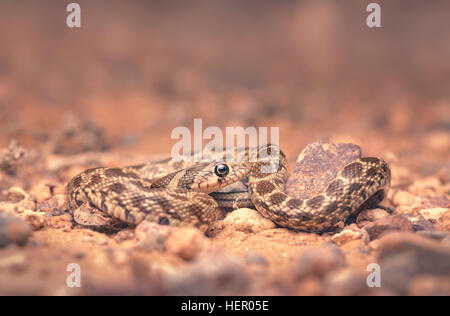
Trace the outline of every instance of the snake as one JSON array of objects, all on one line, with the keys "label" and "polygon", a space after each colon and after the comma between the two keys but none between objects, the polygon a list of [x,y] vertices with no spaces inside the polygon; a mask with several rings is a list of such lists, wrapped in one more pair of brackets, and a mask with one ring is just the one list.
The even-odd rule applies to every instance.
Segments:
[{"label": "snake", "polygon": [[[145,220],[162,225],[181,226],[194,226],[206,233],[218,219],[221,207],[230,207],[230,201],[235,201],[234,206],[250,205],[265,218],[269,219],[279,226],[294,230],[312,232],[321,232],[333,229],[350,217],[355,215],[363,209],[375,205],[384,199],[390,187],[391,173],[388,165],[383,159],[374,157],[363,157],[346,164],[323,191],[311,197],[304,199],[289,196],[285,191],[285,186],[288,176],[288,163],[285,155],[276,145],[271,144],[255,148],[235,148],[230,158],[230,151],[219,153],[211,160],[188,162],[168,159],[120,168],[101,167],[87,169],[74,177],[67,183],[67,200],[71,212],[86,203],[90,206],[124,222],[137,225]],[[227,192],[226,188],[243,182],[246,189],[240,192]]]}]

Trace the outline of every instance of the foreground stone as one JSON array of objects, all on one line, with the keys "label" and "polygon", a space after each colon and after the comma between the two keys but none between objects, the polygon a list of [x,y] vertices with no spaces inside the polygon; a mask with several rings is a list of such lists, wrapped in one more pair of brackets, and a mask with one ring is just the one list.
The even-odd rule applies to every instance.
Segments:
[{"label": "foreground stone", "polygon": [[255,210],[247,208],[241,208],[243,209],[238,209],[230,213],[222,222],[223,227],[247,233],[256,233],[264,230],[271,229],[275,228],[276,226],[272,221],[263,217]]},{"label": "foreground stone", "polygon": [[144,221],[136,227],[135,234],[137,241],[137,247],[147,250],[156,250],[160,251],[164,250],[164,245],[167,238],[174,228],[170,226],[161,225],[148,221]]},{"label": "foreground stone", "polygon": [[339,246],[341,246],[355,240],[362,240],[366,245],[370,240],[370,238],[366,230],[360,228],[354,224],[350,224],[352,225],[347,226],[344,230],[330,237],[329,240]]},{"label": "foreground stone", "polygon": [[189,264],[179,269],[173,274],[166,277],[163,282],[163,286],[167,295],[240,295],[247,289],[250,284],[250,280],[248,276],[245,272],[245,266],[241,261],[227,253],[222,249],[215,248],[202,253]]},{"label": "foreground stone", "polygon": [[335,245],[331,243],[324,243],[322,246],[314,248],[308,249],[301,253],[295,263],[293,273],[296,279],[312,276],[322,277],[329,272],[337,268],[345,267],[346,262],[345,257],[341,250]]},{"label": "foreground stone", "polygon": [[444,230],[450,230],[450,209],[448,208],[433,208],[429,209],[425,209],[420,211],[420,214],[426,219],[430,221],[434,224],[438,224],[438,228],[442,228]]},{"label": "foreground stone", "polygon": [[405,215],[391,215],[393,216],[384,217],[378,220],[365,226],[364,228],[368,233],[371,240],[379,238],[388,232],[397,231],[412,231],[413,227],[411,223]]},{"label": "foreground stone", "polygon": [[414,234],[397,232],[387,235],[380,240],[379,253],[378,259],[381,267],[382,275],[382,286],[395,290],[400,294],[406,294],[411,285],[411,283],[416,277],[430,275],[445,278],[450,278],[450,246],[439,242],[424,238]]},{"label": "foreground stone", "polygon": [[165,243],[165,248],[168,253],[176,255],[186,260],[190,260],[196,257],[200,253],[206,249],[210,246],[211,242],[208,238],[206,238],[202,232],[195,228],[188,227],[184,228],[180,228],[170,233]]},{"label": "foreground stone", "polygon": [[30,225],[23,220],[17,217],[2,213],[0,213],[0,247],[4,247],[10,244],[16,244],[20,246],[25,245],[27,241],[31,234],[32,229],[31,229]]}]

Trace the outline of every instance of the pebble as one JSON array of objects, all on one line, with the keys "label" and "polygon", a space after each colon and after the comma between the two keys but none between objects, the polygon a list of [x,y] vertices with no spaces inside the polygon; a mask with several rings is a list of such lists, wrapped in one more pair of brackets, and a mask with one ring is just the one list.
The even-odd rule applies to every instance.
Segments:
[{"label": "pebble", "polygon": [[83,120],[73,117],[69,117],[63,125],[63,128],[54,134],[54,145],[53,152],[56,154],[67,155],[71,155],[88,151],[103,151],[107,149],[108,145],[106,141],[101,128],[89,120]]},{"label": "pebble", "polygon": [[437,225],[436,225],[439,230],[441,230],[450,231],[450,212],[447,212],[443,214],[442,218],[442,222],[441,222]]},{"label": "pebble", "polygon": [[26,221],[30,224],[33,229],[33,230],[37,230],[41,229],[44,225],[45,224],[45,220],[44,218],[45,214],[41,213],[33,212],[31,214],[27,214],[26,217]]},{"label": "pebble", "polygon": [[134,238],[135,238],[135,234],[134,230],[129,229],[125,229],[120,231],[114,236],[114,240],[119,243],[120,243],[126,240],[130,240]]},{"label": "pebble", "polygon": [[361,229],[357,226],[354,224],[350,224],[352,225],[347,226],[344,230],[330,237],[329,240],[339,246],[346,244],[352,241],[359,240],[363,240],[364,243],[368,243],[370,239],[369,235],[368,235],[367,231]]},{"label": "pebble", "polygon": [[440,181],[438,177],[431,177],[420,179],[411,184],[408,188],[408,191],[416,195],[436,195],[436,194],[441,186],[442,187],[441,181]]},{"label": "pebble", "polygon": [[55,214],[61,214],[64,210],[68,209],[67,200],[65,195],[60,194],[56,195],[55,195],[41,203],[38,203],[36,207],[37,211],[50,213]]},{"label": "pebble", "polygon": [[422,275],[432,275],[442,277],[450,277],[450,246],[442,243],[421,237],[415,234],[403,232],[397,232],[384,236],[380,241],[378,259],[382,273],[382,286],[392,289],[401,294],[406,294],[411,281],[415,277]]},{"label": "pebble", "polygon": [[410,214],[404,214],[404,215],[410,222],[412,226],[412,230],[415,232],[427,230],[427,231],[431,231],[435,229],[432,223],[420,215],[414,216],[416,215]]},{"label": "pebble", "polygon": [[0,247],[4,247],[10,244],[14,243],[20,246],[24,246],[30,236],[32,231],[30,225],[26,222],[20,218],[4,213],[0,213]]},{"label": "pebble", "polygon": [[261,231],[275,228],[276,226],[272,221],[263,217],[255,210],[247,208],[241,208],[243,209],[238,209],[230,213],[226,217],[222,222],[222,226],[225,228],[230,228],[234,230],[243,232],[248,233],[256,233]]},{"label": "pebble", "polygon": [[384,217],[376,221],[365,226],[364,228],[367,232],[372,240],[379,238],[384,234],[388,232],[397,231],[412,231],[413,227],[411,223],[405,215],[393,215],[388,217]]},{"label": "pebble", "polygon": [[151,250],[163,251],[164,249],[165,242],[171,232],[175,230],[175,228],[170,226],[162,225],[147,221],[143,221],[137,226],[135,230],[135,234],[137,241],[137,246],[143,249],[153,251]]},{"label": "pebble", "polygon": [[414,278],[410,283],[408,291],[408,295],[413,296],[450,296],[450,278],[445,278],[433,276],[419,276]]},{"label": "pebble", "polygon": [[68,213],[57,216],[51,216],[53,215],[47,213],[44,218],[46,226],[57,229],[62,229],[67,232],[71,230],[73,225],[72,220],[72,215]]},{"label": "pebble", "polygon": [[386,211],[382,209],[377,208],[375,209],[367,209],[362,211],[358,214],[356,222],[358,225],[358,227],[362,227],[358,224],[365,222],[365,224],[376,221],[383,218],[390,216],[390,214]]},{"label": "pebble", "polygon": [[245,255],[245,262],[248,264],[252,264],[263,265],[265,266],[269,264],[269,263],[265,257],[256,252],[252,251],[248,251]]},{"label": "pebble", "polygon": [[210,246],[211,242],[201,231],[195,228],[187,227],[177,229],[170,233],[165,242],[165,248],[168,253],[178,256],[186,260],[191,260],[199,254]]},{"label": "pebble", "polygon": [[211,248],[207,251],[203,252],[188,264],[176,270],[176,272],[167,276],[163,281],[163,285],[166,290],[166,295],[185,295],[189,296],[208,295],[240,295],[247,289],[250,283],[249,277],[246,273],[244,264],[238,259],[220,248]]},{"label": "pebble", "polygon": [[320,279],[316,277],[307,277],[298,282],[296,286],[293,294],[296,296],[318,296],[323,295],[324,291],[324,289],[322,283]]},{"label": "pebble", "polygon": [[410,206],[402,205],[401,206],[397,206],[394,211],[393,214],[407,214],[420,215],[419,211],[422,209],[422,208],[418,206],[414,207]]},{"label": "pebble", "polygon": [[432,222],[433,223],[439,223],[443,222],[444,214],[449,213],[450,215],[450,209],[448,208],[431,208],[429,209],[424,209],[419,212],[424,218]]},{"label": "pebble", "polygon": [[0,201],[11,203],[15,204],[20,202],[25,199],[29,198],[28,192],[27,194],[22,188],[18,187],[11,187],[0,195]]},{"label": "pebble", "polygon": [[357,273],[354,269],[348,268],[344,268],[342,269],[338,269],[329,273],[324,277],[323,286],[325,291],[324,294],[330,296],[348,296],[363,295],[368,293],[369,289],[366,282],[366,276],[362,273]]},{"label": "pebble", "polygon": [[339,268],[344,267],[346,264],[345,256],[337,246],[331,243],[326,242],[322,246],[307,249],[300,253],[294,264],[293,274],[296,279],[300,279],[309,276],[313,276],[322,277],[330,271]]},{"label": "pebble", "polygon": [[406,191],[400,190],[394,195],[393,200],[393,204],[397,206],[402,205],[410,206],[414,206],[416,204],[414,204],[416,200],[416,195]]},{"label": "pebble", "polygon": [[6,198],[6,200],[0,199],[0,209],[3,209],[5,213],[15,214],[13,213],[20,214],[27,210],[31,211],[35,211],[36,205],[34,201],[30,197],[22,188],[18,187],[13,187],[2,193]]},{"label": "pebble", "polygon": [[36,204],[33,199],[30,198],[29,194],[19,187],[12,187],[2,193],[2,202],[0,202],[0,207],[4,212],[13,216],[17,216],[23,219],[29,223],[34,230],[41,229],[45,224],[44,213],[36,211]]},{"label": "pebble", "polygon": [[438,195],[416,195],[412,193],[406,191],[400,190],[394,195],[393,200],[393,204],[396,206],[403,206],[416,207],[427,208],[448,207],[450,204],[450,198],[446,194]]},{"label": "pebble", "polygon": [[441,231],[431,230],[421,230],[423,231],[418,231],[417,234],[426,238],[432,239],[434,240],[441,241],[448,237],[450,237],[450,232]]}]

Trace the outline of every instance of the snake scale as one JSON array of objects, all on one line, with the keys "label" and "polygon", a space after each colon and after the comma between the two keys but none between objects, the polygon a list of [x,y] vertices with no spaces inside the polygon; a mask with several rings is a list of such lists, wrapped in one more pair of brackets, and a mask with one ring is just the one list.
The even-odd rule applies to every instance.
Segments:
[{"label": "snake scale", "polygon": [[[283,152],[275,145],[268,145],[251,152],[248,148],[235,150],[234,155],[240,155],[240,159],[225,159],[229,152],[218,155],[222,158],[187,164],[180,162],[176,163],[169,159],[155,163],[149,163],[122,168],[95,168],[86,170],[69,181],[67,188],[69,207],[72,211],[85,203],[125,222],[136,224],[146,220],[164,225],[183,226],[196,226],[203,231],[207,231],[216,220],[218,215],[219,203],[210,194],[244,179],[248,180],[248,192],[243,192],[260,214],[281,226],[296,230],[309,231],[325,231],[333,228],[350,216],[355,214],[365,206],[380,202],[386,195],[390,185],[390,170],[386,162],[381,159],[370,157],[360,158],[348,164],[340,170],[335,178],[323,192],[307,199],[290,198],[283,190],[287,179],[287,160]],[[229,193],[235,199],[244,195]],[[262,155],[262,150],[270,155]]]}]

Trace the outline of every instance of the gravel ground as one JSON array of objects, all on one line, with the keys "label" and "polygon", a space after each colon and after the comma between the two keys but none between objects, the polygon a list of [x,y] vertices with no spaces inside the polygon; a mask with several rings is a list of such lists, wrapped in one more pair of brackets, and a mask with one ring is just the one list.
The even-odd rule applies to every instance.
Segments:
[{"label": "gravel ground", "polygon": [[[83,11],[82,29],[67,29],[65,6],[59,1],[3,1],[0,5],[0,28],[9,30],[0,36],[0,250],[0,294],[77,295],[90,294],[221,295],[450,295],[450,48],[439,30],[450,28],[449,1],[413,2],[382,3],[382,29],[376,30],[365,27],[366,11],[359,1],[297,1],[254,1],[217,3],[201,2],[191,5],[109,1],[105,2],[79,1]],[[259,126],[280,127],[280,145],[288,157],[292,174],[290,194],[298,193],[295,175],[303,169],[296,164],[299,153],[310,143],[321,142],[358,144],[364,156],[382,157],[389,163],[392,173],[391,190],[377,209],[364,210],[352,221],[334,231],[321,234],[294,231],[279,227],[247,207],[226,213],[206,235],[196,229],[162,226],[145,222],[133,228],[125,225],[89,227],[78,224],[67,210],[64,186],[73,176],[87,168],[99,166],[122,166],[154,160],[168,155],[175,142],[169,135],[176,126],[193,127],[193,118],[201,118],[204,126]],[[81,266],[81,287],[67,287],[69,263]],[[377,280],[370,275],[380,267],[381,287],[368,287]]]}]

